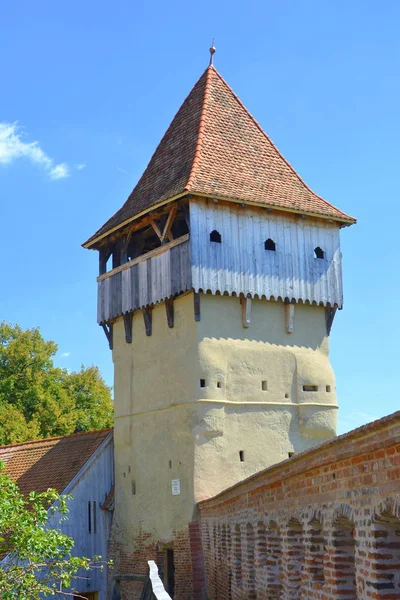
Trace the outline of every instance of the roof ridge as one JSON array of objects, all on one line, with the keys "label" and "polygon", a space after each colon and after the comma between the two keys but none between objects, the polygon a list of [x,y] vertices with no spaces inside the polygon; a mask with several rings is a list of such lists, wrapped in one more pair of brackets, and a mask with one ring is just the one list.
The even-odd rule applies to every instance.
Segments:
[{"label": "roof ridge", "polygon": [[59,440],[63,439],[70,438],[78,437],[91,434],[96,434],[113,431],[113,426],[108,428],[104,428],[100,430],[93,430],[84,432],[80,432],[63,436],[57,436],[48,438],[44,438],[11,444],[4,445],[0,445],[0,450],[11,448],[26,446]]},{"label": "roof ridge", "polygon": [[186,185],[184,189],[189,191],[193,182],[200,157],[202,142],[204,134],[205,124],[205,115],[207,107],[206,105],[210,88],[210,73],[214,68],[211,64],[206,70],[206,79],[205,83],[202,107],[200,115],[199,122],[196,145],[192,165]]},{"label": "roof ridge", "polygon": [[250,112],[232,88],[222,76],[216,68],[213,65],[208,68],[212,68],[216,74],[222,82],[230,91],[237,102],[243,109],[263,135],[267,139],[278,154],[291,170],[298,179],[305,187],[308,191],[331,207],[338,211],[347,217],[349,216],[341,210],[311,189],[291,164],[280,151],[272,140],[264,130],[253,115]]}]

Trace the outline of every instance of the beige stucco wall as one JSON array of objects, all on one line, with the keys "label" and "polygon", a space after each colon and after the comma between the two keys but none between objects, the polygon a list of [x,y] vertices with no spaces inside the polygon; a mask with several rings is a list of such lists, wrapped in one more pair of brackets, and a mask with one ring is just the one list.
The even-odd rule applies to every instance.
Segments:
[{"label": "beige stucco wall", "polygon": [[[116,514],[118,529],[128,545],[133,546],[138,529],[151,534],[149,541],[170,541],[174,530],[183,529],[192,518],[196,502],[212,495],[269,465],[288,457],[288,452],[298,452],[336,434],[336,401],[334,376],[329,363],[324,308],[296,304],[294,333],[288,335],[285,330],[285,306],[279,302],[252,300],[252,323],[248,329],[243,329],[239,298],[201,294],[201,321],[194,321],[192,293],[175,299],[175,327],[168,329],[164,305],[157,305],[153,310],[152,336],[146,337],[141,310],[134,314],[132,344],[126,344],[122,318],[114,326],[115,407]],[[181,495],[172,496],[171,479],[181,480]],[[304,392],[303,385],[318,386],[318,391]],[[244,461],[240,462],[239,451],[244,451]],[[267,390],[262,390],[262,381],[267,381]],[[205,387],[200,386],[200,379],[205,379]]]}]

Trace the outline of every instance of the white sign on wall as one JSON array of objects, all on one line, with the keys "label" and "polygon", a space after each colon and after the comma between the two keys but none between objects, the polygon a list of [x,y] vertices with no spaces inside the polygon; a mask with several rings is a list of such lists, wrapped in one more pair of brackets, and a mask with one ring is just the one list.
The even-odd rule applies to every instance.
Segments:
[{"label": "white sign on wall", "polygon": [[171,481],[172,493],[172,495],[180,495],[181,492],[180,479],[175,479]]}]

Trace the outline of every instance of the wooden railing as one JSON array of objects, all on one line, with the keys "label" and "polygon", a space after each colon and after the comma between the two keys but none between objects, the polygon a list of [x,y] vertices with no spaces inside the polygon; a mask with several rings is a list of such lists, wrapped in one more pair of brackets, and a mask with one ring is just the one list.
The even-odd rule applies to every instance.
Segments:
[{"label": "wooden railing", "polygon": [[191,288],[191,269],[189,239],[189,235],[187,234],[138,258],[128,262],[98,277],[98,320],[100,324],[109,322],[119,316],[156,303],[177,295]]},{"label": "wooden railing", "polygon": [[140,600],[172,600],[170,595],[166,591],[158,573],[158,569],[156,563],[153,561],[148,561],[149,571],[147,575],[127,574],[117,574],[113,576],[114,584],[111,597],[111,600],[121,600],[121,581],[132,582],[143,582],[143,587]]}]

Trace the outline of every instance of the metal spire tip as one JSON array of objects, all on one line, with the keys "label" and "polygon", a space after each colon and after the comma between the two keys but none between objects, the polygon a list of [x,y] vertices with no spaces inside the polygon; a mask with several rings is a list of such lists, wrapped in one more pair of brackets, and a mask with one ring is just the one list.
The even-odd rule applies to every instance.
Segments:
[{"label": "metal spire tip", "polygon": [[214,44],[214,39],[213,37],[212,45],[209,50],[210,54],[210,59],[209,66],[213,65],[213,55],[215,54],[216,50],[216,48]]}]

